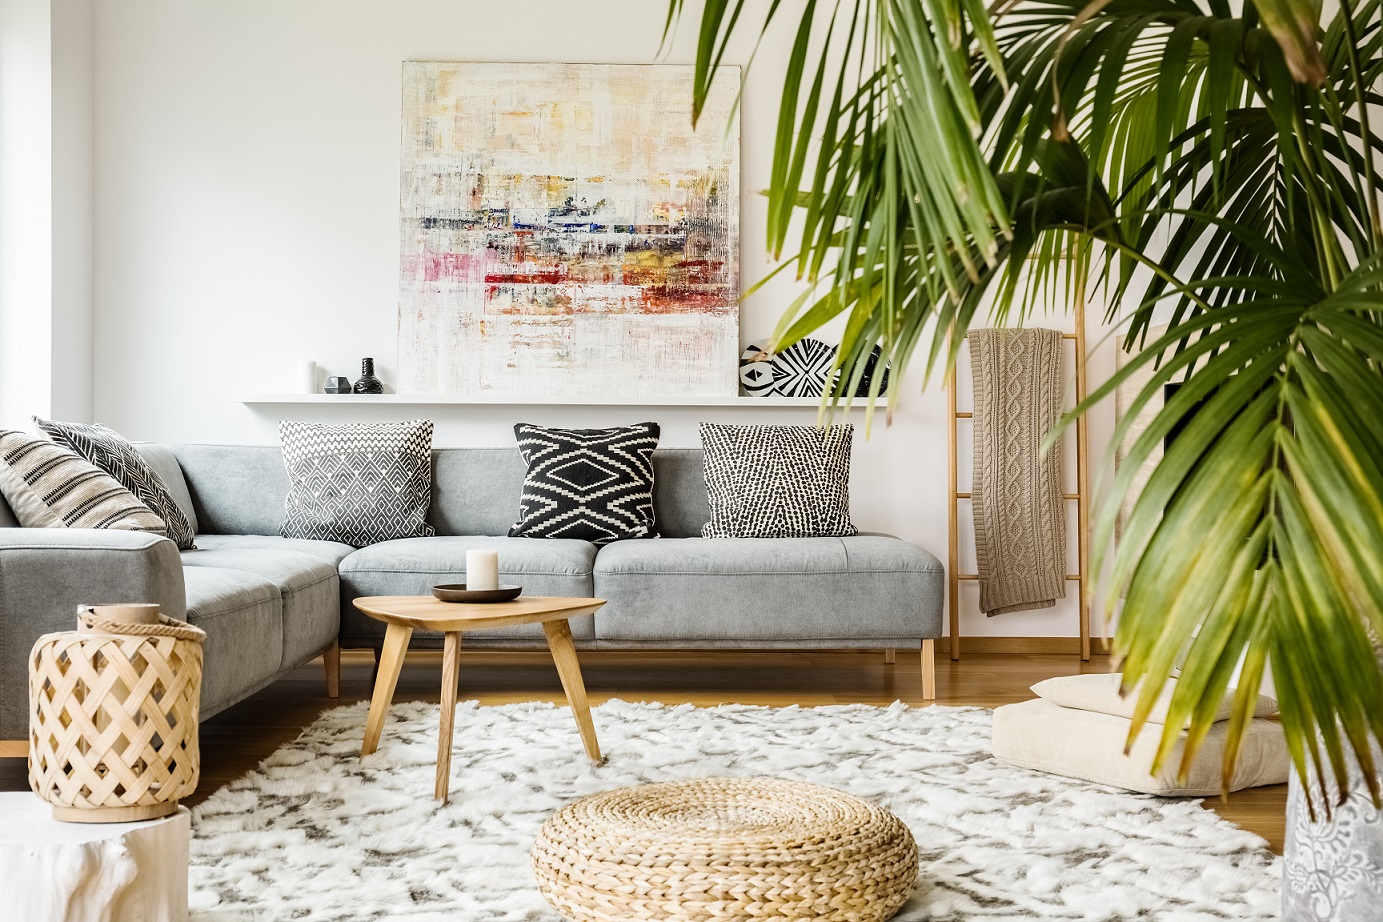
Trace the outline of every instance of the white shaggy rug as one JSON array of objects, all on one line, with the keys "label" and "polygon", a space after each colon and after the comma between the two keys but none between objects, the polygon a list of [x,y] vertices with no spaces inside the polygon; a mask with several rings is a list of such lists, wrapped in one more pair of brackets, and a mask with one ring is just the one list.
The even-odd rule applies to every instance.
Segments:
[{"label": "white shaggy rug", "polygon": [[733,706],[705,709],[612,701],[594,710],[606,765],[595,767],[585,758],[569,710],[540,704],[458,708],[449,806],[433,802],[438,707],[420,703],[394,705],[377,754],[358,760],[366,704],[327,711],[295,741],[194,809],[191,878],[193,919],[203,922],[258,919],[558,922],[537,892],[529,867],[528,850],[543,819],[573,798],[619,786],[709,776],[770,775],[822,783],[888,806],[910,826],[922,854],[918,889],[897,920],[1061,919],[1066,920],[1265,920],[1278,918],[1280,863],[1261,840],[1187,801],[1162,800],[1008,766],[989,756],[991,712],[978,708],[837,706],[811,709]]}]

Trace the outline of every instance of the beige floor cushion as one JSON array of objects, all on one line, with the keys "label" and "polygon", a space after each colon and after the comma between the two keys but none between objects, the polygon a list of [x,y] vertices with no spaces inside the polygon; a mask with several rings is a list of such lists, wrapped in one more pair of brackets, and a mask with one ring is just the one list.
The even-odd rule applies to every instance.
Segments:
[{"label": "beige floor cushion", "polygon": [[[1093,673],[1051,678],[1033,685],[1031,689],[1035,694],[1059,706],[1097,712],[1131,719],[1139,696],[1135,692],[1121,698],[1119,691],[1122,673]],[[1148,723],[1165,724],[1171,697],[1176,686],[1176,679],[1168,679],[1147,719]],[[1253,716],[1257,718],[1269,717],[1277,713],[1277,701],[1271,697],[1259,694]],[[1230,717],[1236,689],[1229,689],[1220,705],[1216,720],[1224,720]]]},{"label": "beige floor cushion", "polygon": [[[1139,735],[1127,757],[1123,751],[1131,723],[1128,719],[1090,711],[1061,707],[1042,699],[998,707],[994,713],[992,749],[995,756],[1011,764],[1144,793],[1168,796],[1208,796],[1220,793],[1224,745],[1229,725],[1227,721],[1216,723],[1201,746],[1185,785],[1177,782],[1176,773],[1181,757],[1181,744],[1155,777],[1149,772],[1162,726],[1151,726]],[[1290,763],[1280,724],[1255,718],[1246,732],[1229,790],[1286,782]]]}]

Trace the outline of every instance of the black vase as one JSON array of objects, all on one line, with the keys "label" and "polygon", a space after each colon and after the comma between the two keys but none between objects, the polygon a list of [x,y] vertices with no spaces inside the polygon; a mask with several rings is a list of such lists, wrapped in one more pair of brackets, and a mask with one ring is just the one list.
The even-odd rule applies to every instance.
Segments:
[{"label": "black vase", "polygon": [[355,394],[382,394],[384,389],[382,383],[374,374],[374,363],[372,358],[363,358],[362,363],[362,375],[355,383],[353,389]]}]

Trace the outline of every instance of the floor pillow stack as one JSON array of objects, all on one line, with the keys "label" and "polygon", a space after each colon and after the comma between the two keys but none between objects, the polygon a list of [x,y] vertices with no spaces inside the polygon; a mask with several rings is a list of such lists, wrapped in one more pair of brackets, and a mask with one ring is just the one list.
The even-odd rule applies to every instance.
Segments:
[{"label": "floor pillow stack", "polygon": [[1050,679],[1032,687],[1039,699],[1000,707],[994,711],[993,755],[1011,764],[1139,792],[1164,796],[1207,796],[1254,786],[1285,783],[1291,765],[1281,725],[1266,718],[1276,713],[1276,701],[1260,694],[1253,718],[1246,729],[1234,770],[1226,782],[1222,777],[1233,689],[1222,704],[1216,720],[1184,776],[1180,777],[1183,742],[1179,742],[1155,773],[1152,769],[1155,752],[1163,732],[1175,680],[1168,682],[1142,731],[1126,752],[1136,694],[1120,696],[1121,673],[1072,676]]}]

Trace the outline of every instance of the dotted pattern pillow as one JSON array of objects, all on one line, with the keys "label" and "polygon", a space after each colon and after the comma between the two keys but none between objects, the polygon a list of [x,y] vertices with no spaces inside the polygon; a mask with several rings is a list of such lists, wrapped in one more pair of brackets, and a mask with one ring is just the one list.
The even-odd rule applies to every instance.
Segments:
[{"label": "dotted pattern pillow", "polygon": [[194,549],[194,530],[186,515],[177,505],[164,482],[147,463],[130,442],[117,432],[104,426],[59,422],[33,417],[34,421],[54,442],[67,448],[111,476],[164,522],[168,536],[183,550]]},{"label": "dotted pattern pillow", "polygon": [[520,452],[528,467],[520,502],[520,520],[509,530],[510,537],[569,538],[604,544],[620,539],[657,537],[652,494],[654,479],[652,456],[660,438],[660,425],[652,422],[604,429],[556,429],[521,423],[514,427]]},{"label": "dotted pattern pillow", "polygon": [[701,533],[707,538],[746,537],[758,538],[841,537],[858,534],[849,516],[849,477],[853,426],[843,425],[826,430],[804,426],[738,426],[702,423],[700,428],[711,517]]},{"label": "dotted pattern pillow", "polygon": [[435,530],[424,521],[431,502],[431,448],[433,422],[421,420],[402,423],[324,425],[290,421],[280,422],[279,433],[290,483],[281,535],[288,538],[334,541],[360,547],[397,538],[432,536]]},{"label": "dotted pattern pillow", "polygon": [[147,532],[163,536],[167,534],[164,522],[115,479],[67,448],[45,439],[14,430],[0,430],[0,490],[22,527],[111,529]]}]

